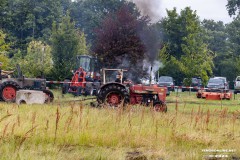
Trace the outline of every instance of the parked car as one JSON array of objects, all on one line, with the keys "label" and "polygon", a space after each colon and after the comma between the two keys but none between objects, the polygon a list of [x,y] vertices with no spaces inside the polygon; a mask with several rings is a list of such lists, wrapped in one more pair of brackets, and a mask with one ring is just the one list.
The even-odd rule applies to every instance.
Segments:
[{"label": "parked car", "polygon": [[234,87],[234,94],[240,93],[240,76],[237,76],[235,80]]},{"label": "parked car", "polygon": [[157,81],[158,86],[163,86],[167,87],[168,91],[167,90],[167,95],[170,95],[170,91],[174,91],[174,81],[172,77],[168,76],[163,76],[159,77],[158,83]]},{"label": "parked car", "polygon": [[215,78],[210,78],[208,82],[207,87],[208,88],[207,91],[214,90],[228,90],[229,88],[229,87],[226,77],[213,77]]},{"label": "parked car", "polygon": [[187,78],[186,80],[186,77],[183,81],[182,92],[186,91],[190,91],[190,89],[190,88],[187,87],[194,87],[192,88],[191,88],[191,92],[192,91],[198,91],[199,88],[204,87],[202,83],[202,79],[199,77],[195,77],[191,79],[191,83],[190,86],[186,85]]}]

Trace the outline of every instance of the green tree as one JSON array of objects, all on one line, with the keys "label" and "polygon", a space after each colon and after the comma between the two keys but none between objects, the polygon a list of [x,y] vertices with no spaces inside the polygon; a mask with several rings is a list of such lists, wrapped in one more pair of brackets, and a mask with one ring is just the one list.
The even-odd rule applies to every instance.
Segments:
[{"label": "green tree", "polygon": [[218,73],[222,76],[223,76],[227,77],[230,82],[231,82],[235,79],[237,75],[240,75],[240,51],[240,43],[239,45],[240,39],[240,35],[239,31],[240,23],[240,16],[238,15],[232,22],[226,25],[227,41],[227,49],[225,53],[223,54],[218,58],[219,60],[217,64],[218,66]]},{"label": "green tree", "polygon": [[63,17],[61,22],[58,26],[55,22],[53,25],[53,30],[51,39],[52,47],[53,64],[53,68],[52,72],[53,76],[56,80],[62,80],[66,78],[71,76],[71,69],[75,68],[76,59],[75,61],[77,55],[80,54],[82,48],[85,52],[84,48],[86,48],[82,42],[81,44],[81,35],[83,40],[84,38],[84,34],[79,34],[82,32],[80,32],[76,29],[74,24],[71,20],[69,14],[67,14],[67,15]]},{"label": "green tree", "polygon": [[230,50],[230,56],[234,57],[239,56],[240,56],[240,34],[239,30],[240,24],[240,15],[238,16],[234,19],[234,21],[229,24],[228,24],[226,29],[228,34],[228,39],[230,43],[229,46],[230,44],[229,50],[230,48],[229,52]]},{"label": "green tree", "polygon": [[89,48],[90,48],[87,44],[86,40],[86,36],[85,36],[84,32],[82,32],[78,31],[79,39],[79,53],[78,54],[84,55],[88,55],[89,53]]},{"label": "green tree", "polygon": [[[223,76],[225,76],[221,74],[224,73],[220,70],[222,70],[223,60],[228,60],[231,54],[230,42],[228,37],[229,37],[228,33],[227,32],[226,25],[221,21],[216,22],[212,20],[203,20],[202,25],[203,29],[205,33],[204,36],[205,34],[204,42],[208,44],[208,48],[215,54],[215,56],[213,60],[214,62],[214,68],[213,73],[214,75]],[[228,79],[231,77],[227,76]],[[226,63],[225,61],[224,64]]]},{"label": "green tree", "polygon": [[5,42],[6,34],[5,35],[1,29],[0,31],[0,54],[2,54],[6,55],[6,54],[9,49],[9,44],[8,44]]},{"label": "green tree", "polygon": [[7,53],[9,49],[9,43],[8,45],[5,41],[6,33],[5,35],[1,29],[0,31],[0,62],[4,63],[3,64],[3,69],[9,68],[10,67],[9,64],[9,58],[7,57]]},{"label": "green tree", "polygon": [[227,44],[228,43],[227,41],[228,35],[226,31],[226,27],[224,23],[222,21],[218,21],[216,22],[213,20],[208,20],[204,19],[201,23],[201,25],[202,25],[205,37],[204,38],[204,43],[205,41],[208,45],[208,48],[215,53],[219,55],[219,54],[226,53],[227,49],[228,51]]},{"label": "green tree", "polygon": [[227,6],[227,9],[230,16],[236,15],[240,13],[240,0],[228,0],[228,2],[226,6]]},{"label": "green tree", "polygon": [[53,21],[59,22],[63,14],[63,8],[61,4],[61,0],[40,0],[42,1],[34,0],[8,0],[2,9],[4,9],[0,13],[2,14],[0,24],[0,28],[3,28],[11,36],[12,40],[14,39],[13,48],[19,48],[26,51],[27,44],[34,39],[38,39],[48,41],[51,34],[51,29]]},{"label": "green tree", "polygon": [[[192,11],[188,6],[178,14],[175,7],[172,11],[168,11],[168,17],[164,18],[161,22],[162,29],[164,37],[162,42],[165,43],[167,47],[162,52],[169,55],[169,60],[174,61],[174,63],[178,63],[179,68],[184,76],[189,79],[196,76],[200,76],[206,84],[208,76],[212,74],[213,62],[212,60],[214,56],[211,51],[207,48],[207,44],[204,41],[204,33],[201,27],[200,21],[196,13],[196,11]],[[176,80],[179,81],[179,79]]]},{"label": "green tree", "polygon": [[167,48],[168,46],[166,45],[165,44],[159,52],[159,56],[158,59],[163,63],[163,67],[160,68],[158,72],[160,76],[171,76],[173,77],[175,81],[175,85],[181,85],[182,79],[183,76],[184,78],[184,75],[180,68],[179,63],[179,61],[174,57],[169,55],[167,52],[168,49]]},{"label": "green tree", "polygon": [[71,12],[71,16],[76,23],[76,26],[82,29],[83,29],[84,33],[86,33],[87,40],[92,43],[95,39],[95,29],[99,27],[101,25],[102,21],[109,13],[113,13],[115,12],[124,5],[127,5],[131,10],[137,14],[136,5],[133,3],[126,0],[77,0],[72,3],[70,11]]},{"label": "green tree", "polygon": [[[47,45],[40,41],[33,41],[29,43],[27,50],[27,54],[21,64],[21,67],[24,74],[25,75],[29,77],[34,77],[45,76],[49,74],[52,68],[52,61],[51,50],[50,46]],[[32,69],[29,69],[30,68]]]},{"label": "green tree", "polygon": [[181,45],[178,45],[183,43],[182,37],[186,36],[185,29],[187,27],[185,21],[181,21],[179,14],[177,12],[176,8],[172,9],[174,10],[167,10],[167,17],[163,18],[160,22],[159,26],[162,33],[163,39],[163,43],[166,44],[167,44],[166,52],[170,55],[171,55],[179,59],[183,53],[181,47]]}]

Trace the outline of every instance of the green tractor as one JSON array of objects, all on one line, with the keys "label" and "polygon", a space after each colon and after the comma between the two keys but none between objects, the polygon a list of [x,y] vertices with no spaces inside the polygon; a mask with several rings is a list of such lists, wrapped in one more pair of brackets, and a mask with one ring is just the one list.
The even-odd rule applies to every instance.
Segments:
[{"label": "green tractor", "polygon": [[16,92],[19,90],[34,90],[43,91],[46,95],[48,97],[46,101],[52,102],[54,98],[54,97],[53,93],[49,90],[47,89],[46,84],[46,79],[38,78],[25,78],[24,75],[23,75],[19,65],[16,66],[17,74],[17,75],[12,78],[3,78],[0,85],[0,96],[3,101],[8,102],[15,102],[16,98]]}]

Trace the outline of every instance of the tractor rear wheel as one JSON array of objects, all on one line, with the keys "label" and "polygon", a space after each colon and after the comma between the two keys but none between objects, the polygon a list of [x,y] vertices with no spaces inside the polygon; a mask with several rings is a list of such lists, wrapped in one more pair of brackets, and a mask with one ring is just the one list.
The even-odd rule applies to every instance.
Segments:
[{"label": "tractor rear wheel", "polygon": [[15,82],[11,81],[7,81],[3,83],[1,89],[1,95],[2,99],[6,102],[15,102],[16,98],[16,93],[18,89],[19,91],[20,86]]},{"label": "tractor rear wheel", "polygon": [[45,102],[47,103],[48,102],[53,102],[54,98],[54,97],[53,93],[49,90],[43,90],[43,94],[44,92],[47,96],[47,98]]},{"label": "tractor rear wheel", "polygon": [[165,103],[160,101],[161,102],[155,102],[153,105],[154,111],[159,112],[167,112],[167,107]]},{"label": "tractor rear wheel", "polygon": [[102,104],[113,107],[117,107],[121,104],[125,105],[128,101],[129,103],[129,95],[125,87],[115,84],[111,84],[101,89],[98,95],[97,99],[100,104]]}]

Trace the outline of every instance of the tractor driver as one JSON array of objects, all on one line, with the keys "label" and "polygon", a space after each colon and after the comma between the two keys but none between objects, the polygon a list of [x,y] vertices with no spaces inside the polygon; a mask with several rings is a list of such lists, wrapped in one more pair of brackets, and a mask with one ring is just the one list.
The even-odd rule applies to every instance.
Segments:
[{"label": "tractor driver", "polygon": [[77,70],[78,74],[79,82],[81,82],[85,81],[85,79],[86,73],[82,67],[81,67]]},{"label": "tractor driver", "polygon": [[13,73],[15,71],[8,71],[2,70],[2,66],[3,64],[4,63],[0,62],[0,79],[1,81],[3,77],[8,77],[8,75]]}]

